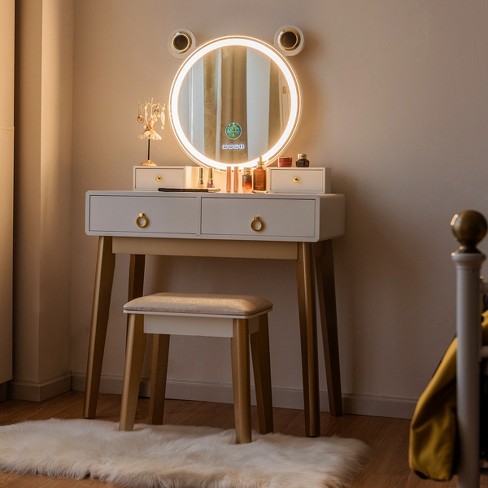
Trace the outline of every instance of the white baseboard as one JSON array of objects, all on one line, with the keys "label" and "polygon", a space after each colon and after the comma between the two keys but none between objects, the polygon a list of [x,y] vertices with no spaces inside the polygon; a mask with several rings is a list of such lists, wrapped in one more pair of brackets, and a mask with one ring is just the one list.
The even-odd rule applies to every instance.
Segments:
[{"label": "white baseboard", "polygon": [[[416,402],[414,399],[343,394],[343,409],[346,414],[366,415],[408,419],[412,417]],[[169,380],[167,384],[166,393],[167,398],[200,401],[208,401],[222,403],[232,403],[232,384],[216,383],[173,381]],[[301,389],[283,388],[273,388],[273,406],[282,408],[303,409],[303,394]],[[123,381],[121,377],[110,377],[102,376],[100,386],[101,393],[121,394]],[[76,391],[84,391],[85,378],[83,374],[75,373],[72,377],[72,389]],[[329,411],[327,391],[320,391],[320,405],[321,411]],[[141,382],[141,396],[149,396],[149,385],[147,379]],[[253,391],[251,401],[255,402]]]},{"label": "white baseboard", "polygon": [[8,390],[8,397],[13,399],[31,401],[40,402],[64,393],[71,391],[72,387],[72,374],[67,373],[43,383],[15,381],[15,380],[9,382]]}]

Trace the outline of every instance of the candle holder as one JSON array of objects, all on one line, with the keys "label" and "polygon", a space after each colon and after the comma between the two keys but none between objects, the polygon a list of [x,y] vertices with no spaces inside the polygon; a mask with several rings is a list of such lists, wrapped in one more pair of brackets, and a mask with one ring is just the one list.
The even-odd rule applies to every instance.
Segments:
[{"label": "candle holder", "polygon": [[157,166],[157,164],[151,160],[150,156],[151,144],[151,140],[161,140],[161,137],[154,128],[155,123],[159,120],[161,120],[161,129],[164,130],[165,118],[165,104],[161,104],[158,102],[154,102],[152,98],[149,102],[138,102],[138,110],[137,121],[144,125],[144,132],[138,138],[147,140],[147,160],[139,164],[142,166]]}]

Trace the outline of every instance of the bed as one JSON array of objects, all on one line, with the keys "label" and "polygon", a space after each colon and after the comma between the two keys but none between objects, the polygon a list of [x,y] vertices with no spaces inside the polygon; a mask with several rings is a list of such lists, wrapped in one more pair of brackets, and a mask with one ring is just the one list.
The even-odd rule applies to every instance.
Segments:
[{"label": "bed", "polygon": [[481,268],[486,256],[478,250],[477,246],[487,232],[487,221],[480,212],[468,210],[455,215],[451,221],[451,228],[459,244],[458,249],[451,255],[456,271],[456,337],[450,345],[425,390],[419,398],[410,426],[409,465],[420,477],[444,481],[450,479],[456,474],[458,488],[479,488],[481,460],[488,452],[487,437],[488,375],[485,371],[488,355],[488,325],[487,299],[488,285],[481,277]]}]

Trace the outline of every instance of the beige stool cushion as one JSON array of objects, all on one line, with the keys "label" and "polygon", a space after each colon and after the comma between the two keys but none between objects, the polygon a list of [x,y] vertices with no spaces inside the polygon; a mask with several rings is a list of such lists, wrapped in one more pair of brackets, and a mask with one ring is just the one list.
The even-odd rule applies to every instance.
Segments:
[{"label": "beige stool cushion", "polygon": [[255,296],[240,295],[201,294],[179,293],[164,292],[140,297],[132,300],[124,305],[124,313],[170,313],[200,315],[222,315],[230,317],[241,317],[246,318],[272,310],[272,303],[264,298]]}]

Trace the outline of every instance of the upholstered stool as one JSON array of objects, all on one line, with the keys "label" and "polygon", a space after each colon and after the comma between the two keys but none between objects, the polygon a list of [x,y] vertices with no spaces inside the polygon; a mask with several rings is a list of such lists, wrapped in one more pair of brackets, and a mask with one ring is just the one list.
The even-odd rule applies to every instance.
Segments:
[{"label": "upholstered stool", "polygon": [[263,298],[254,296],[166,293],[159,293],[134,299],[124,305],[124,312],[129,314],[126,356],[120,423],[119,430],[133,430],[138,394],[143,364],[146,340],[146,334],[154,334],[151,382],[150,423],[162,423],[166,382],[170,335],[184,335],[231,338],[231,346],[233,394],[236,437],[236,443],[251,442],[250,366],[249,361],[249,338],[250,338],[260,433],[267,433],[273,430],[268,328],[267,313],[272,310],[272,303]]}]

